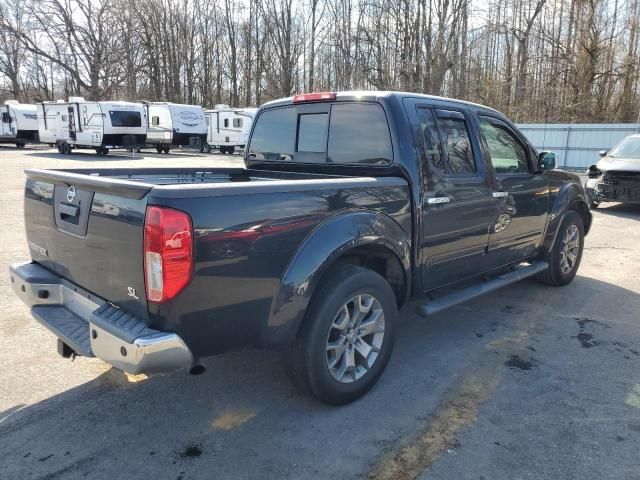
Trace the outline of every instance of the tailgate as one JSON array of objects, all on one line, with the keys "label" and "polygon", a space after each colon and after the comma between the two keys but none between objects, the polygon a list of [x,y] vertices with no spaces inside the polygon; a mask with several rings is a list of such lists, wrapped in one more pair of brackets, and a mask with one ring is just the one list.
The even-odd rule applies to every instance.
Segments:
[{"label": "tailgate", "polygon": [[143,243],[144,219],[148,193],[151,189],[151,185],[135,182],[59,171],[27,170],[24,211],[27,238],[32,259],[75,284],[112,303],[143,320],[148,319],[143,270]]}]

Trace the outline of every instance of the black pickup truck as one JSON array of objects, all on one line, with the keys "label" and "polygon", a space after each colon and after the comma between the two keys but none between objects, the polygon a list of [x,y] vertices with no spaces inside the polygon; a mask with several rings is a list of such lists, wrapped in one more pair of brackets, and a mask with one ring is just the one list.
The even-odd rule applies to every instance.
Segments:
[{"label": "black pickup truck", "polygon": [[301,95],[264,104],[257,114],[245,155],[245,168],[26,170],[25,223],[32,261],[11,266],[10,275],[16,294],[28,304],[34,317],[58,337],[58,351],[64,356],[95,356],[128,373],[144,373],[181,368],[203,371],[202,358],[229,350],[251,347],[286,350],[293,379],[308,393],[327,403],[343,405],[370,390],[384,370],[392,350],[398,309],[415,297],[424,297],[418,313],[428,315],[531,275],[550,285],[566,285],[576,274],[591,221],[588,200],[577,176],[554,169],[555,156],[548,152],[538,154],[514,125],[499,112],[479,105],[417,94],[378,92],[344,92]]}]

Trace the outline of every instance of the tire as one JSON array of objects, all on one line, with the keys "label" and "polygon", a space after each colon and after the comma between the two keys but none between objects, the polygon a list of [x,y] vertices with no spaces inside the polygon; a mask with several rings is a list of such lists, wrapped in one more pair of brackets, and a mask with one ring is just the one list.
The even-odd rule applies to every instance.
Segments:
[{"label": "tire", "polygon": [[70,145],[66,142],[65,141],[62,145],[62,153],[68,155],[69,155],[72,153],[72,149]]},{"label": "tire", "polygon": [[157,146],[156,149],[157,153],[160,154],[163,152],[163,148],[159,146]]},{"label": "tire", "polygon": [[[304,392],[327,404],[342,405],[352,402],[366,393],[373,387],[385,369],[393,349],[397,311],[396,299],[390,285],[383,277],[371,270],[351,265],[344,265],[335,268],[326,275],[310,302],[298,336],[287,356],[289,370],[295,384]],[[350,329],[349,322],[359,320],[352,315],[346,316],[345,311],[353,313],[358,303],[370,308],[360,320],[361,325],[368,325],[374,332],[369,334],[358,334],[361,330]],[[340,354],[337,350],[327,348],[330,342],[345,348]],[[366,366],[362,350],[376,346],[367,353],[369,362]],[[377,319],[371,318],[378,312]]]},{"label": "tire", "polygon": [[597,209],[599,207],[600,203],[592,200],[589,201],[590,207],[592,209]]},{"label": "tire", "polygon": [[231,146],[227,148],[227,154],[232,155],[234,154],[235,148],[234,146]]},{"label": "tire", "polygon": [[169,154],[170,150],[170,148],[169,147],[165,147],[164,146],[163,151],[165,154]]},{"label": "tire", "polygon": [[102,155],[107,156],[109,153],[109,148],[103,147],[102,150]]},{"label": "tire", "polygon": [[57,149],[60,154],[64,154],[63,148],[63,144],[59,143],[57,145]]},{"label": "tire", "polygon": [[102,153],[102,148],[100,147],[96,148],[95,147],[95,151],[97,155],[101,155]]},{"label": "tire", "polygon": [[207,153],[211,153],[211,146],[207,144],[204,147],[205,152]]},{"label": "tire", "polygon": [[[576,275],[579,268],[584,247],[584,227],[582,219],[578,213],[574,211],[569,211],[565,216],[561,224],[553,246],[548,256],[549,268],[536,276],[537,280],[545,284],[553,286],[562,286],[566,285],[572,281]],[[577,235],[578,244],[576,248],[569,248],[573,243]],[[575,258],[571,263],[571,256],[567,256],[570,251]],[[571,232],[575,232],[575,236],[571,236]],[[566,260],[567,263],[562,263]]]},{"label": "tire", "polygon": [[16,147],[19,149],[21,149],[25,147],[25,143],[16,143]]}]

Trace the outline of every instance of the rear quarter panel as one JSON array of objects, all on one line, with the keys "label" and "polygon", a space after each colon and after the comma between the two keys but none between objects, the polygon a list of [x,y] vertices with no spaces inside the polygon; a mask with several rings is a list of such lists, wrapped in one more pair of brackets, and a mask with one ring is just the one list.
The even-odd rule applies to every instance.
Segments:
[{"label": "rear quarter panel", "polygon": [[[303,242],[323,223],[337,216],[355,211],[370,212],[386,216],[411,237],[411,211],[408,185],[402,179],[375,179],[383,186],[341,186],[327,182],[326,186],[315,186],[308,189],[284,188],[279,192],[254,190],[246,194],[240,188],[233,194],[172,198],[151,197],[150,203],[162,204],[191,213],[193,219],[195,250],[195,268],[193,281],[168,305],[151,305],[150,312],[152,323],[156,328],[178,332],[198,357],[245,347],[280,347],[278,330],[283,325],[270,323],[277,296],[282,287],[282,278]],[[358,231],[348,233],[357,238]]]}]

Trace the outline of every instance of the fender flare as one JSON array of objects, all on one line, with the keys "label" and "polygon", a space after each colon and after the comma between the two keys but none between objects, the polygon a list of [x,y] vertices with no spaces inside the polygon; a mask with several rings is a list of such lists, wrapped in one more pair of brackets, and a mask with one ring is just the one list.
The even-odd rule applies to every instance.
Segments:
[{"label": "fender flare", "polygon": [[316,227],[301,244],[282,275],[279,289],[272,301],[269,318],[266,327],[268,331],[265,336],[273,346],[288,345],[295,339],[310,300],[322,277],[339,257],[350,250],[363,245],[377,245],[389,250],[401,264],[404,272],[407,296],[410,289],[411,249],[410,236],[400,225],[387,215],[376,211],[362,210],[342,213],[331,217]]},{"label": "fender flare", "polygon": [[[573,210],[571,207],[576,204],[583,204],[588,213],[589,210],[585,192],[579,184],[574,183],[570,183],[563,186],[558,192],[550,209],[548,223],[545,237],[543,243],[543,247],[546,252],[550,251],[554,244],[561,224],[566,214],[569,210]],[[588,222],[585,222],[585,233],[588,233],[591,223],[591,215],[589,212],[588,217]]]}]

